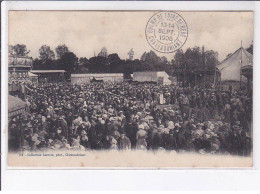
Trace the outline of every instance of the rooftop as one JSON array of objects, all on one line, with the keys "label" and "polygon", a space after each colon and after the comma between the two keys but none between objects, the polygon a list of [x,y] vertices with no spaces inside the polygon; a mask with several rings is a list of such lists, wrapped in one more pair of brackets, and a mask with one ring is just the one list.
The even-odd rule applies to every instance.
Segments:
[{"label": "rooftop", "polygon": [[123,75],[123,73],[89,73],[85,74],[71,74],[71,77],[122,77]]},{"label": "rooftop", "polygon": [[29,72],[34,73],[63,73],[66,71],[64,70],[32,70]]}]

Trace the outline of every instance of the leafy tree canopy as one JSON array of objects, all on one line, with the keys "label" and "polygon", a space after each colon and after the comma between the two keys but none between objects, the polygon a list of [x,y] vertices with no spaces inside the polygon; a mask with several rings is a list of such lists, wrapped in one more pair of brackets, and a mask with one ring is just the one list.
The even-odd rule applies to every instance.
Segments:
[{"label": "leafy tree canopy", "polygon": [[56,55],[59,59],[67,53],[70,52],[68,48],[65,44],[61,45],[60,45],[56,47],[55,52],[56,50]]},{"label": "leafy tree canopy", "polygon": [[50,46],[44,45],[39,49],[39,54],[40,54],[39,58],[44,61],[51,60],[53,60],[55,57],[54,51],[50,49],[52,48],[48,47]]},{"label": "leafy tree canopy", "polygon": [[17,45],[12,46],[14,45],[10,45],[9,48],[9,55],[19,57],[28,57],[29,52],[30,54],[30,49],[28,52],[26,45],[22,44],[15,44]]}]

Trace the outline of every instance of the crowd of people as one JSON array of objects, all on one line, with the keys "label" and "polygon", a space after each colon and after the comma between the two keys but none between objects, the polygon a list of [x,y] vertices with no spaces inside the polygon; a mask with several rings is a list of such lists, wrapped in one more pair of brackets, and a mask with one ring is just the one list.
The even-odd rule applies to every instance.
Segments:
[{"label": "crowd of people", "polygon": [[251,154],[252,148],[252,135],[251,131],[252,115],[252,93],[245,90],[233,91],[225,91],[209,88],[169,86],[152,84],[116,83],[94,83],[78,85],[60,83],[30,84],[26,92],[27,114],[14,117],[9,119],[9,149],[36,150],[61,149],[78,150],[102,150],[106,149],[121,150],[131,149],[144,150],[163,150],[180,152],[187,151],[197,152],[202,154],[215,153],[247,156]]}]

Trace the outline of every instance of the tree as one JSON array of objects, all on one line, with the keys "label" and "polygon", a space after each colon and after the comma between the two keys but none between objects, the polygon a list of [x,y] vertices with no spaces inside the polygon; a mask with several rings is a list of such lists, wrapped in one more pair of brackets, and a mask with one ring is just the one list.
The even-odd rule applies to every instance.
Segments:
[{"label": "tree", "polygon": [[145,61],[147,53],[145,52],[144,52],[141,57],[140,59],[141,61]]},{"label": "tree", "polygon": [[56,46],[55,52],[56,50],[56,55],[59,59],[65,54],[69,52],[70,52],[68,48],[65,44],[61,45],[60,44],[57,48]]},{"label": "tree", "polygon": [[98,55],[99,56],[103,57],[107,57],[108,56],[107,49],[104,47],[103,47]]},{"label": "tree", "polygon": [[108,60],[110,64],[117,63],[121,62],[121,60],[117,53],[113,53],[113,54],[108,55]]},{"label": "tree", "polygon": [[45,45],[43,45],[39,50],[39,54],[40,54],[39,58],[45,62],[48,60],[53,60],[55,57],[55,55],[53,51],[51,50],[49,46]]},{"label": "tree", "polygon": [[122,62],[118,55],[118,54],[115,53],[113,54],[108,55],[109,68],[109,72],[122,72],[123,70]]},{"label": "tree", "polygon": [[9,47],[9,55],[19,57],[28,57],[28,55],[30,51],[30,49],[28,52],[26,45],[22,44],[17,44],[13,46],[11,44]]},{"label": "tree", "polygon": [[67,75],[68,75],[74,72],[76,69],[78,65],[78,59],[76,55],[72,52],[68,52],[64,54],[61,58],[61,59],[58,60],[59,67],[63,70],[65,70]]},{"label": "tree", "polygon": [[79,60],[79,66],[83,66],[87,68],[91,65],[90,64],[89,60],[85,57],[81,57]]},{"label": "tree", "polygon": [[198,47],[193,47],[195,48],[188,48],[185,52],[185,53],[180,49],[181,50],[177,50],[173,60],[172,59],[172,64],[174,68],[192,68],[197,67],[204,68],[204,66],[213,67],[215,67],[218,63],[218,53],[212,50],[206,51],[205,52]]},{"label": "tree", "polygon": [[160,59],[162,63],[167,64],[168,62],[167,58],[164,56],[163,55]]},{"label": "tree", "polygon": [[108,58],[101,56],[96,56],[98,57],[93,57],[89,59],[90,64],[89,71],[93,73],[100,73],[109,72],[109,63]]},{"label": "tree", "polygon": [[80,66],[79,65],[75,71],[76,74],[80,74],[89,73],[89,72],[88,68],[85,67],[81,65]]},{"label": "tree", "polygon": [[176,51],[174,58],[172,61],[172,63],[173,67],[178,68],[186,66],[185,65],[185,61],[186,63],[185,59],[185,55],[182,49],[180,49]]},{"label": "tree", "polygon": [[135,53],[134,52],[132,47],[131,50],[127,53],[129,57],[128,59],[131,60],[133,60],[133,57]]},{"label": "tree", "polygon": [[40,59],[36,58],[35,60],[34,58],[33,65],[33,70],[57,70],[61,68],[58,65],[56,60],[50,60],[44,61]]},{"label": "tree", "polygon": [[208,67],[213,67],[215,68],[219,62],[218,59],[218,52],[212,51],[214,50],[208,50],[210,51],[206,51],[205,54],[205,60],[206,60],[205,62]]},{"label": "tree", "polygon": [[142,60],[144,64],[149,66],[153,65],[157,65],[161,62],[161,58],[159,56],[158,57],[154,51],[150,50],[150,52],[144,53],[143,54],[140,59],[141,59],[141,62]]}]

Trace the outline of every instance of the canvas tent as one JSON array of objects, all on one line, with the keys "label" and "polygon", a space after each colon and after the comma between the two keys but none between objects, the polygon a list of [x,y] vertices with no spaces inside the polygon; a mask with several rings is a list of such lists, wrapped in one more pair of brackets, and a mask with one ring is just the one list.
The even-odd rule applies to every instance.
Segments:
[{"label": "canvas tent", "polygon": [[242,76],[240,76],[241,74],[241,68],[253,66],[253,56],[242,47],[241,47],[223,61],[217,66],[221,73],[221,82],[229,81],[234,82],[238,82],[242,81],[243,82],[247,81],[246,77]]},{"label": "canvas tent", "polygon": [[152,72],[146,71],[148,72],[133,72],[133,81],[138,82],[154,82],[160,84],[166,85],[170,85],[171,84],[171,80],[169,79],[169,75],[165,72],[164,71]]},{"label": "canvas tent", "polygon": [[11,95],[9,95],[8,98],[8,115],[9,117],[16,116],[16,115],[23,114],[25,111],[26,107],[26,103],[19,98],[17,97],[15,97]]}]

